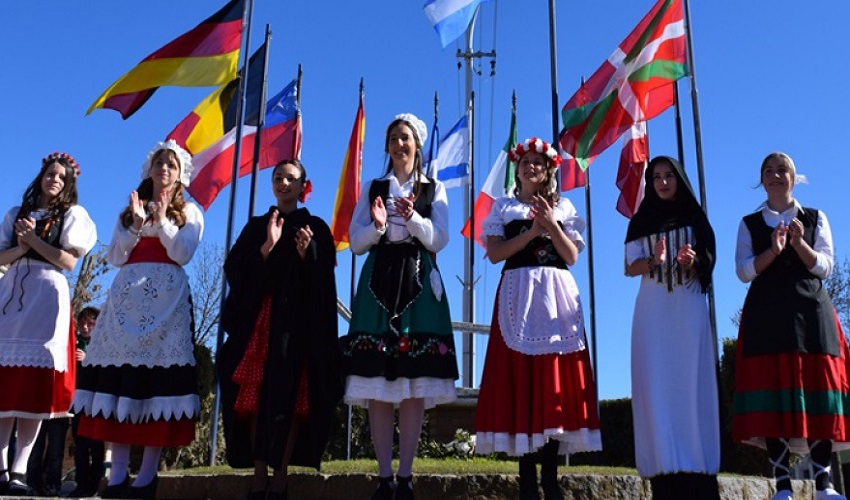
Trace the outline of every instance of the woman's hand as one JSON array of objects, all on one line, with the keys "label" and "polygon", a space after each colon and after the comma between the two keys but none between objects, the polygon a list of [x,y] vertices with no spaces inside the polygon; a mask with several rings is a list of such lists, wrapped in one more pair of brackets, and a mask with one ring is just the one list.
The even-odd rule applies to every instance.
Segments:
[{"label": "woman's hand", "polygon": [[667,257],[666,237],[662,236],[656,243],[654,247],[654,253],[651,262],[656,267],[660,266],[666,261]]},{"label": "woman's hand", "polygon": [[371,206],[370,212],[373,220],[377,229],[380,230],[384,229],[386,227],[387,215],[386,209],[380,196],[376,197]]},{"label": "woman's hand", "polygon": [[395,198],[394,201],[395,208],[398,214],[402,216],[406,220],[404,221],[409,221],[412,216],[414,212],[414,196],[412,192],[408,197]]},{"label": "woman's hand", "polygon": [[779,225],[774,230],[771,235],[771,247],[770,249],[775,256],[779,256],[786,246],[789,229],[782,220]]},{"label": "woman's hand", "polygon": [[296,234],[295,238],[295,242],[296,248],[301,258],[304,259],[306,255],[307,249],[312,239],[313,234],[311,229],[310,229],[309,225],[305,225],[304,227],[300,228]]},{"label": "woman's hand", "polygon": [[267,239],[261,247],[260,251],[264,261],[267,258],[271,251],[280,239],[282,232],[282,227],[284,223],[284,218],[280,216],[278,210],[275,209],[271,214],[267,227]]},{"label": "woman's hand", "polygon": [[166,222],[167,218],[166,214],[169,203],[169,198],[170,194],[167,190],[163,190],[156,199],[151,202],[149,206],[151,213],[151,217],[153,221],[161,226],[162,224]]},{"label": "woman's hand", "polygon": [[553,205],[545,198],[536,194],[531,198],[532,208],[535,223],[539,224],[545,232],[553,232],[556,228],[557,222],[555,219]]},{"label": "woman's hand", "polygon": [[137,232],[141,230],[147,216],[145,212],[144,204],[140,199],[137,191],[133,190],[130,195],[130,206],[133,219],[132,226]]},{"label": "woman's hand", "polygon": [[687,244],[678,249],[676,260],[682,268],[689,269],[693,266],[696,254],[691,245]]},{"label": "woman's hand", "polygon": [[788,233],[789,239],[788,243],[795,249],[799,248],[805,241],[803,238],[804,234],[804,228],[802,223],[799,219],[795,217],[791,222],[788,228]]},{"label": "woman's hand", "polygon": [[26,245],[28,251],[34,238],[38,238],[35,232],[35,220],[30,217],[25,217],[17,220],[15,223],[15,230],[18,240],[20,246]]}]

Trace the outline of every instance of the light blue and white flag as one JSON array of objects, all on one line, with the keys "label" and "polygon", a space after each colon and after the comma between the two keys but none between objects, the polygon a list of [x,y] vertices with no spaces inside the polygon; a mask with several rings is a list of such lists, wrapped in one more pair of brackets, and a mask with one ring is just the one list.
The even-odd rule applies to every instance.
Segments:
[{"label": "light blue and white flag", "polygon": [[463,181],[469,174],[469,131],[467,115],[463,115],[459,120],[441,140],[437,154],[430,164],[430,170],[436,173],[436,178],[444,183],[446,188],[458,187],[462,185]]},{"label": "light blue and white flag", "polygon": [[429,146],[429,150],[424,162],[424,169],[425,175],[431,178],[436,178],[436,172],[433,167],[433,160],[436,158],[440,143],[439,130],[436,116],[434,122],[431,132],[429,136],[430,140]]},{"label": "light blue and white flag", "polygon": [[442,46],[444,48],[461,36],[467,29],[479,4],[489,0],[429,0],[423,8],[426,16],[437,32]]}]

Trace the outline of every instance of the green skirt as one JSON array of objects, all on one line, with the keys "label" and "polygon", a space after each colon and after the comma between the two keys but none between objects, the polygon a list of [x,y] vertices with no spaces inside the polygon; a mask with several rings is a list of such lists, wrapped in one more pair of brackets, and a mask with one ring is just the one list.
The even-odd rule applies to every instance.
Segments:
[{"label": "green skirt", "polygon": [[393,327],[390,323],[392,315],[380,303],[370,287],[370,282],[375,271],[376,251],[371,251],[363,267],[352,309],[352,317],[348,335],[343,338],[343,359],[345,374],[363,377],[383,377],[387,379],[428,377],[457,380],[458,373],[451,318],[447,299],[443,290],[438,301],[433,291],[432,278],[444,290],[441,279],[432,255],[426,251],[419,249],[419,258],[421,290],[393,322]]}]

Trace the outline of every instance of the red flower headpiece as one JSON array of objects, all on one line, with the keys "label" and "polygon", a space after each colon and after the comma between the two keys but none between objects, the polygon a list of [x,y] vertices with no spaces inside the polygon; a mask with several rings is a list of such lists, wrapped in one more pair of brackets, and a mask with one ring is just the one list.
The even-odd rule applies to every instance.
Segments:
[{"label": "red flower headpiece", "polygon": [[75,177],[78,177],[81,173],[79,165],[73,157],[66,153],[54,152],[42,159],[43,166],[49,165],[54,162],[57,162],[61,160],[65,160],[75,171]]},{"label": "red flower headpiece", "polygon": [[306,200],[308,196],[312,191],[312,184],[311,182],[308,178],[304,183],[304,188],[300,195],[299,195],[298,199],[300,203],[304,203]]},{"label": "red flower headpiece", "polygon": [[550,168],[557,169],[562,160],[556,149],[546,142],[536,137],[532,137],[517,145],[508,152],[510,160],[516,163],[527,153],[532,152],[539,153],[547,157]]}]

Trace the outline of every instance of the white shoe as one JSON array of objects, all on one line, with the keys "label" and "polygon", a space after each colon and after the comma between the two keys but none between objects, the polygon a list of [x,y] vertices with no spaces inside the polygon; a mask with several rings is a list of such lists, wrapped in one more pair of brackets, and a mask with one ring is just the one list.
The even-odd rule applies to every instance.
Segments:
[{"label": "white shoe", "polygon": [[828,488],[824,490],[819,490],[815,492],[814,500],[846,500],[846,497],[840,494],[832,488]]},{"label": "white shoe", "polygon": [[778,492],[772,497],[772,500],[793,500],[793,492],[790,490],[783,489],[783,490],[776,491]]}]

